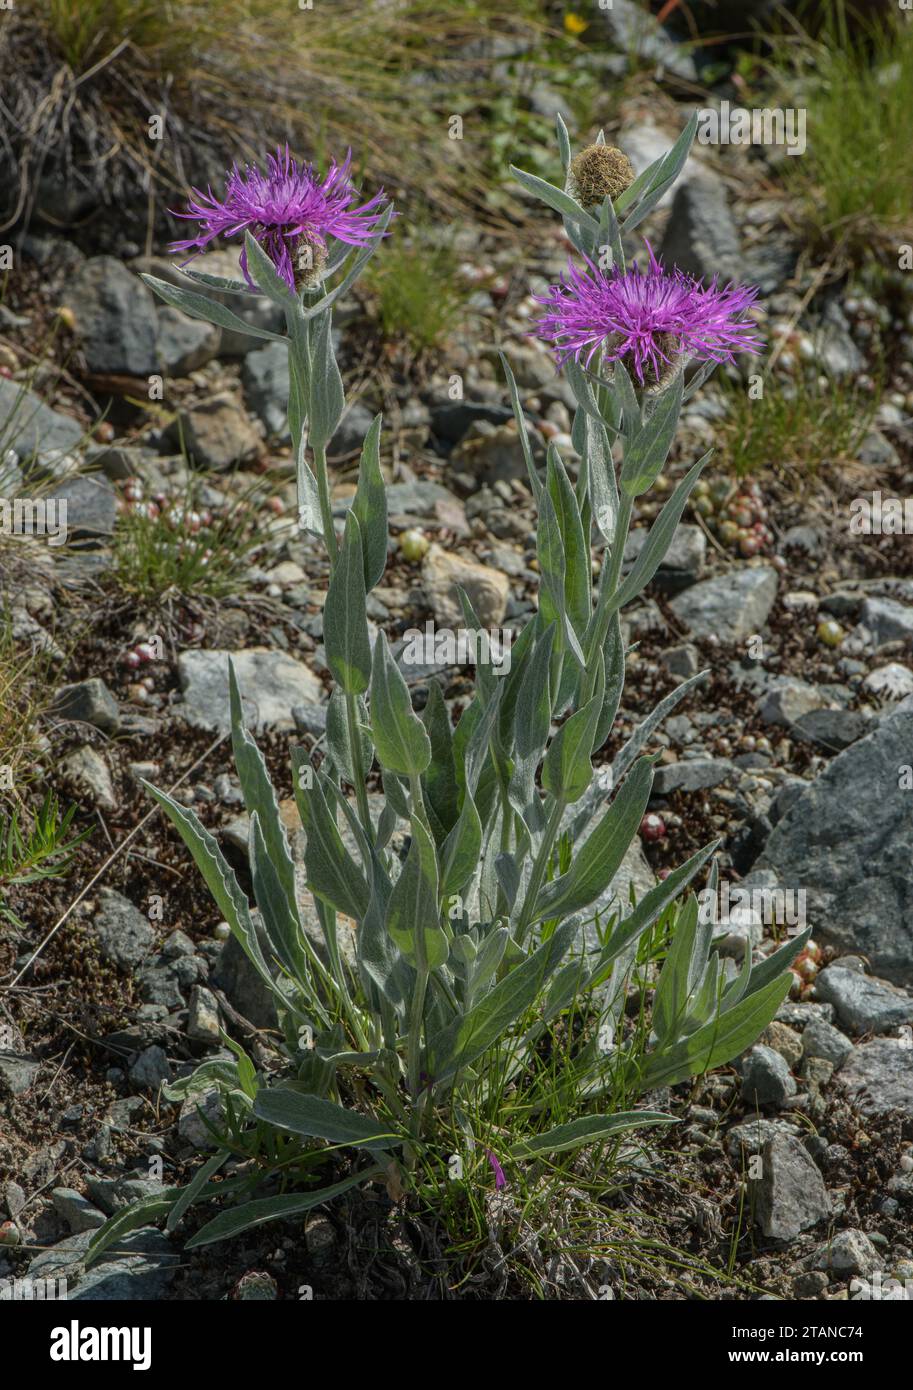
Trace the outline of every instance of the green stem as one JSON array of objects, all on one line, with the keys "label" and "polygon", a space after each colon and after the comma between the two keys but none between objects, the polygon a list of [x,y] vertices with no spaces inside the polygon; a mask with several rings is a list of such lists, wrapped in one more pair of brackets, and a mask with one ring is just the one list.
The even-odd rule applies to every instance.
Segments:
[{"label": "green stem", "polygon": [[346,715],[356,799],[360,820],[370,843],[374,844],[374,834],[365,780],[365,772],[362,759],[361,741],[359,735],[356,696],[347,692],[345,698]]},{"label": "green stem", "polygon": [[[416,983],[411,1003],[407,1047],[407,1066],[410,1088],[413,1099],[413,1130],[416,1135],[421,1116],[421,1039],[423,1024],[425,999],[430,972],[426,956],[423,924],[418,923],[415,937],[416,957]],[[426,818],[419,774],[413,772],[410,776],[410,787],[413,813],[426,825]]]},{"label": "green stem", "polygon": [[333,522],[325,447],[314,447],[313,452],[323,533],[332,573],[335,569],[338,557],[338,543]]},{"label": "green stem", "polygon": [[579,704],[581,708],[591,699],[594,691],[598,669],[597,655],[604,645],[610,620],[614,611],[612,603],[619,586],[625,546],[629,530],[633,507],[633,500],[622,492],[609,563],[609,568],[605,583],[600,586],[599,607],[597,620],[587,652],[587,667],[582,694]]}]

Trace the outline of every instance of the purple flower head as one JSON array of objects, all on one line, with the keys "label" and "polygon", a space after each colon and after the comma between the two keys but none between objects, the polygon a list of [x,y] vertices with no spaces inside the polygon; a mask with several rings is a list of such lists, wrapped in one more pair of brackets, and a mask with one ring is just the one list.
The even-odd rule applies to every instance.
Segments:
[{"label": "purple flower head", "polygon": [[[385,210],[383,190],[358,207],[358,193],[350,180],[351,149],[340,166],[334,160],[322,182],[311,164],[298,164],[286,146],[267,158],[267,173],[250,164],[240,171],[236,163],[227,177],[224,198],[221,202],[209,187],[205,194],[194,188],[188,211],[174,215],[202,223],[202,232],[193,238],[172,243],[171,250],[202,252],[217,236],[233,237],[250,231],[293,291],[305,282],[302,274],[326,263],[328,237],[359,247],[370,241]],[[248,272],[246,253],[242,250],[239,264],[249,286],[256,288]]]},{"label": "purple flower head", "polygon": [[536,298],[548,310],[537,322],[538,336],[552,343],[559,365],[573,358],[587,367],[602,348],[608,361],[625,360],[641,385],[660,383],[678,358],[726,363],[742,352],[758,353],[764,345],[747,315],[759,291],[730,283],[721,288],[716,277],[707,286],[677,269],[667,272],[646,242],[650,263],[644,272],[634,264],[623,274],[617,267],[606,273],[587,260],[587,270],[579,270],[571,263],[558,285],[551,286],[547,294]]}]

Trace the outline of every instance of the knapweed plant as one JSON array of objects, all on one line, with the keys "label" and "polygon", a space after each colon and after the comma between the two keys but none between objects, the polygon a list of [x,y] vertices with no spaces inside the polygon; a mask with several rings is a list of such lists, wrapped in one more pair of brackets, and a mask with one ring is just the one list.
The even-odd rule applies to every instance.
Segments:
[{"label": "knapweed plant", "polygon": [[[788,992],[790,963],[802,938],[729,974],[686,886],[705,868],[716,882],[710,843],[635,901],[619,899],[612,887],[649,804],[654,760],[641,752],[660,722],[702,677],[684,682],[647,717],[610,765],[593,766],[610,735],[623,691],[626,658],[619,613],[651,582],[706,460],[695,463],[668,498],[626,578],[621,564],[633,508],[665,467],[682,404],[718,364],[760,346],[749,317],[752,291],[699,285],[649,257],[646,269],[627,268],[622,243],[673,183],[693,141],[696,117],[669,153],[636,179],[625,157],[600,141],[572,159],[567,130],[557,123],[566,187],[515,170],[521,183],[559,214],[581,260],[546,297],[538,332],[552,343],[579,405],[573,425],[577,479],[553,445],[541,474],[533,462],[514,376],[503,362],[538,514],[539,609],[514,640],[509,669],[478,663],[473,696],[455,726],[435,681],[419,714],[384,633],[371,640],[365,598],[384,573],[388,541],[378,416],[364,441],[358,486],[340,536],[333,526],[325,452],[343,410],[343,388],[331,346],[330,311],[383,240],[393,213],[376,198],[359,209],[344,166],[323,182],[281,154],[260,173],[232,174],[224,207],[211,195],[192,206],[205,234],[244,232],[243,281],[229,282],[189,270],[201,285],[243,297],[253,286],[285,309],[291,384],[289,414],[301,491],[300,522],[326,543],[331,572],[324,610],[325,655],[335,683],[327,714],[326,755],[318,767],[294,754],[294,793],[306,837],[306,876],[321,934],[304,929],[294,861],[264,760],[244,725],[241,691],[229,673],[233,752],[247,807],[254,908],[212,836],[185,806],[149,788],[187,845],[234,937],[276,1003],[274,1054],[253,1058],[225,1034],[227,1051],[166,1091],[175,1100],[221,1094],[221,1120],[206,1119],[215,1151],[187,1188],[171,1188],[119,1214],[94,1240],[91,1257],[132,1226],[166,1213],[172,1230],[191,1204],[221,1198],[224,1208],[191,1238],[194,1247],[312,1208],[357,1184],[379,1179],[407,1195],[457,1181],[485,1188],[517,1183],[565,1150],[616,1145],[622,1131],[672,1122],[661,1110],[635,1108],[638,1098],[727,1062],[756,1040]],[[645,1027],[632,1027],[625,1010],[626,986],[659,930],[663,960]],[[155,290],[185,312],[237,329],[244,322],[202,293],[149,280]],[[378,813],[365,789],[375,767],[384,793]],[[479,620],[463,594],[466,625],[478,632]],[[331,288],[353,245],[354,264]]]}]

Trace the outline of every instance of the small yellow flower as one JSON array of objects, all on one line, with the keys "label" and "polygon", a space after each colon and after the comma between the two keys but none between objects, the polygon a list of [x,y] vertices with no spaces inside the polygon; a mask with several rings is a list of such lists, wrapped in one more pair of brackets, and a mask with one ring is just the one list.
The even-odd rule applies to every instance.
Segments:
[{"label": "small yellow flower", "polygon": [[585,32],[589,25],[589,21],[584,18],[580,15],[574,12],[566,12],[564,16],[564,26],[565,30],[568,34],[576,37]]}]

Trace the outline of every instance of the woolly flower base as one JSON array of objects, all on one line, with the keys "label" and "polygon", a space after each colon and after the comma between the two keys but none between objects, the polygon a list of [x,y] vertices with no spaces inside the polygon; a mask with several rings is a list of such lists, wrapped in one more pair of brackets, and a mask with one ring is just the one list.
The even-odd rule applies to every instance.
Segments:
[{"label": "woolly flower base", "polygon": [[[385,208],[383,190],[358,207],[358,193],[350,179],[351,150],[340,166],[334,160],[322,181],[311,165],[297,163],[286,146],[267,158],[267,172],[250,165],[241,170],[235,165],[227,177],[224,198],[220,201],[210,187],[205,194],[196,188],[185,212],[174,215],[201,223],[203,229],[197,237],[172,243],[170,250],[202,252],[216,237],[242,236],[248,229],[270,258],[279,273],[293,291],[315,281],[314,271],[326,263],[327,240],[331,237],[353,246],[365,245],[374,233]],[[249,286],[256,288],[248,272],[246,253],[242,250],[238,263]]]},{"label": "woolly flower base", "polygon": [[650,262],[644,272],[634,264],[624,274],[617,268],[605,273],[587,259],[585,271],[570,263],[560,282],[536,300],[548,310],[537,320],[537,336],[552,345],[560,366],[573,358],[588,368],[594,357],[602,352],[604,361],[623,360],[642,387],[664,381],[680,364],[679,359],[728,363],[741,353],[759,353],[765,344],[747,315],[757,296],[757,288],[729,284],[721,288],[716,278],[707,286],[678,270],[666,271],[646,242]]}]

